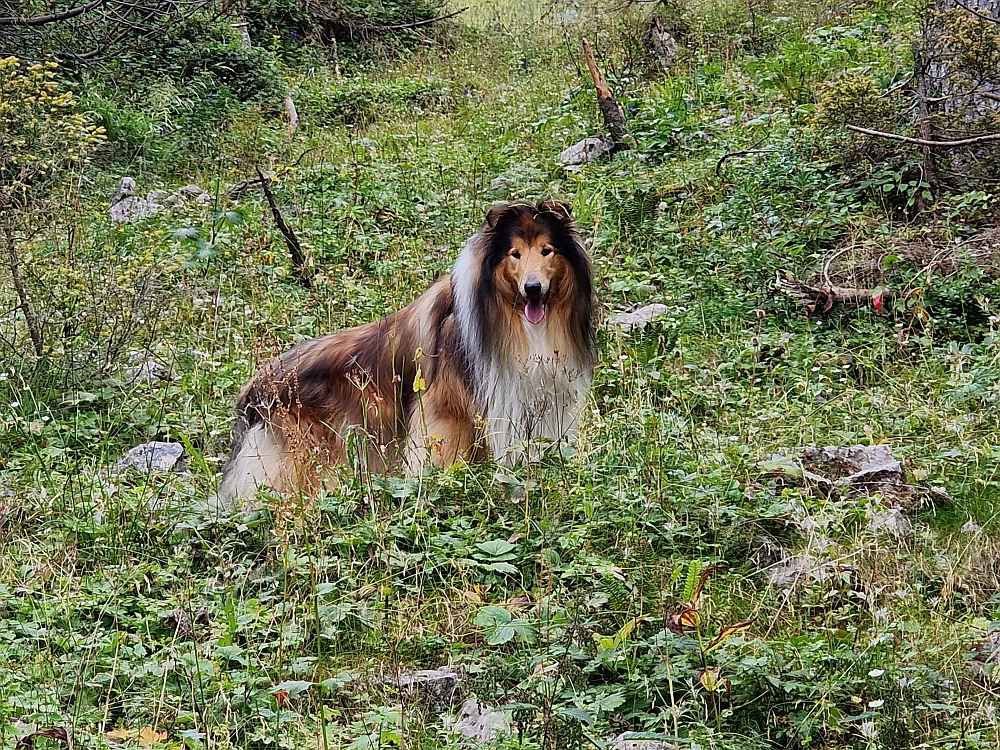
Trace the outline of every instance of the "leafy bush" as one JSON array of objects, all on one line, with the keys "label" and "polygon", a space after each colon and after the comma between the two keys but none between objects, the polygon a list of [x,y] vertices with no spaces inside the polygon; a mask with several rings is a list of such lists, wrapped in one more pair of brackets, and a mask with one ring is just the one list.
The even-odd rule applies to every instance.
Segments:
[{"label": "leafy bush", "polygon": [[359,2],[355,0],[249,0],[244,11],[255,37],[265,39],[276,33],[280,46],[287,53],[294,53],[295,46],[311,40],[322,45],[337,44],[338,55],[360,62],[384,56],[386,52],[411,46],[419,37],[405,28],[385,28],[402,26],[434,18],[442,12],[440,4],[432,0],[380,0],[376,2]]},{"label": "leafy bush", "polygon": [[309,78],[300,85],[295,98],[303,122],[316,126],[340,123],[368,124],[380,118],[382,113],[398,113],[428,109],[437,110],[448,107],[453,100],[452,90],[447,82],[436,79],[399,78],[382,81],[374,81],[369,77],[335,81],[327,74],[319,74]]},{"label": "leafy bush", "polygon": [[51,62],[24,67],[16,57],[0,58],[0,140],[4,145],[0,155],[0,208],[25,208],[40,199],[71,171],[88,158],[104,137],[103,131],[87,121],[86,117],[76,110],[76,101],[71,91],[61,91],[56,76],[58,64]]},{"label": "leafy bush", "polygon": [[233,38],[203,42],[185,39],[172,50],[171,64],[178,70],[178,78],[182,80],[207,75],[226,88],[238,101],[273,101],[280,98],[284,93],[279,70],[271,53],[263,47],[248,47]]}]

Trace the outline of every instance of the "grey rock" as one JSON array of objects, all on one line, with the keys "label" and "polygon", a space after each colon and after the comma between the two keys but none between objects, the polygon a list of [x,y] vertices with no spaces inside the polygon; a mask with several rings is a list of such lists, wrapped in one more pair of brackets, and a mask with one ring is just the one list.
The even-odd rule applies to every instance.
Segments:
[{"label": "grey rock", "polygon": [[678,745],[674,743],[656,739],[644,739],[641,734],[626,732],[612,739],[609,744],[609,750],[678,750]]},{"label": "grey rock", "polygon": [[109,215],[112,223],[117,224],[126,223],[152,215],[162,208],[159,204],[151,203],[145,198],[135,196],[136,184],[134,179],[126,176],[120,180],[118,188],[109,208]]},{"label": "grey rock", "polygon": [[463,703],[456,716],[456,722],[452,731],[471,740],[476,744],[483,745],[492,741],[500,735],[512,735],[510,712],[495,710],[485,705],[480,706],[477,696],[472,696]]},{"label": "grey rock", "polygon": [[891,508],[886,510],[870,511],[867,523],[869,530],[887,534],[896,538],[902,538],[912,533],[913,529],[912,525],[899,508]]},{"label": "grey rock", "polygon": [[614,142],[609,139],[598,137],[590,137],[582,140],[564,149],[557,157],[558,161],[565,165],[580,165],[599,158],[613,150]]},{"label": "grey rock", "polygon": [[552,22],[557,25],[564,26],[569,26],[577,23],[580,19],[580,13],[578,9],[574,7],[569,7],[556,12],[552,17]]},{"label": "grey rock", "polygon": [[609,324],[624,330],[640,329],[645,327],[648,322],[668,312],[670,308],[666,305],[657,303],[647,305],[643,306],[633,311],[618,313],[609,319]]},{"label": "grey rock", "polygon": [[156,383],[167,379],[169,375],[167,368],[150,358],[141,355],[133,359],[131,365],[125,369],[125,379],[127,383]]},{"label": "grey rock", "polygon": [[880,493],[894,503],[902,503],[912,495],[912,488],[905,484],[904,465],[894,457],[891,446],[881,444],[872,446],[824,447],[810,447],[794,451],[784,451],[774,454],[762,468],[769,473],[781,474],[798,479],[807,486],[812,486],[827,495],[835,488],[865,494]]},{"label": "grey rock", "polygon": [[970,519],[967,523],[962,526],[960,531],[964,534],[973,534],[982,531],[982,527]]},{"label": "grey rock", "polygon": [[509,195],[515,184],[515,180],[512,178],[504,175],[500,175],[492,180],[490,184],[490,190],[493,192],[498,194]]},{"label": "grey rock", "polygon": [[721,127],[728,127],[733,125],[736,123],[737,119],[735,115],[730,114],[719,118],[714,120],[714,124]]},{"label": "grey rock", "polygon": [[461,672],[457,667],[445,666],[434,670],[402,671],[389,680],[398,687],[405,696],[424,705],[435,713],[442,713],[450,709],[457,701]]},{"label": "grey rock", "polygon": [[203,192],[195,197],[195,201],[197,205],[203,206],[207,206],[213,204],[214,198],[211,193]]},{"label": "grey rock", "polygon": [[808,553],[803,553],[789,558],[768,573],[768,577],[773,585],[782,588],[790,588],[798,584],[806,585],[816,583],[824,583],[844,572],[850,572],[854,570],[849,566],[838,562],[820,559]]},{"label": "grey rock", "polygon": [[207,193],[204,189],[195,184],[190,184],[180,188],[177,192],[178,194],[185,195],[197,196]]},{"label": "grey rock", "polygon": [[182,470],[183,466],[181,462],[184,452],[182,444],[159,441],[153,441],[134,447],[116,462],[116,466],[122,469],[129,469],[145,473],[165,473]]}]

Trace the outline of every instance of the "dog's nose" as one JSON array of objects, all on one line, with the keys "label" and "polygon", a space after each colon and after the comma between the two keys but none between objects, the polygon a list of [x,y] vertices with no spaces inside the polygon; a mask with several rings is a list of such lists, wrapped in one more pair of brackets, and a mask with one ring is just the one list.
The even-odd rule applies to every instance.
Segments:
[{"label": "dog's nose", "polygon": [[542,294],[542,283],[536,279],[532,278],[525,282],[524,289],[525,296],[529,298],[539,298]]}]

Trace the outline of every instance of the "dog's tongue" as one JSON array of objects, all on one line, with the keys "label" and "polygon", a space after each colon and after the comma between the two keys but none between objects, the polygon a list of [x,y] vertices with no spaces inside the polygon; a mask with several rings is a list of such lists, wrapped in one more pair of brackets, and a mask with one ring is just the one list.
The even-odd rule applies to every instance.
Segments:
[{"label": "dog's tongue", "polygon": [[545,317],[545,311],[543,303],[539,300],[537,301],[527,301],[525,309],[525,318],[532,324],[537,324]]}]

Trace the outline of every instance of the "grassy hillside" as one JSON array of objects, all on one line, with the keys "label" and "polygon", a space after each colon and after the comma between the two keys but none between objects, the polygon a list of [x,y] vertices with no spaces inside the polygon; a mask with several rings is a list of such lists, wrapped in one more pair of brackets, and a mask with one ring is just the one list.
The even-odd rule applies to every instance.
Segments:
[{"label": "grassy hillside", "polygon": [[[725,0],[662,5],[474,3],[456,25],[394,61],[368,69],[298,61],[281,69],[303,123],[290,135],[275,100],[207,114],[162,80],[135,94],[90,81],[77,109],[109,132],[88,163],[66,162],[46,201],[22,210],[16,242],[31,308],[46,336],[36,353],[8,268],[1,269],[0,397],[0,747],[42,728],[68,727],[78,747],[459,748],[447,717],[401,694],[390,677],[403,669],[461,665],[464,691],[511,712],[516,735],[494,747],[591,748],[624,731],[645,732],[694,748],[995,748],[1000,740],[992,671],[1000,613],[997,522],[998,293],[993,183],[951,182],[932,196],[920,175],[918,150],[848,135],[837,118],[847,110],[875,122],[911,69],[916,9],[891,3],[820,4]],[[314,500],[276,497],[266,511],[206,522],[189,511],[217,486],[238,390],[259,364],[299,340],[378,318],[410,300],[448,268],[493,201],[549,197],[568,199],[592,250],[603,316],[653,301],[668,309],[641,332],[601,327],[601,357],[578,452],[507,473],[483,465],[407,478],[350,471],[341,490]],[[895,492],[821,491],[775,451],[885,443],[905,463],[907,487]],[[639,148],[568,173],[555,160],[565,146],[603,130],[579,47],[587,37],[626,109]],[[135,176],[141,193],[198,183],[210,196],[140,220],[112,226],[107,205],[122,175]],[[774,286],[777,276],[896,292],[882,307],[839,305],[811,316]],[[312,289],[299,287],[259,190],[230,191],[258,168],[276,175],[273,190],[318,272]],[[187,471],[148,476],[115,469],[118,456],[152,438],[184,444]],[[646,17],[655,9],[682,44],[670,73],[663,74],[642,46]],[[669,626],[711,564],[697,607],[701,626],[677,635]],[[870,521],[897,504],[913,528],[898,536]],[[152,360],[168,371],[165,381],[133,382],[135,363]],[[771,583],[790,558],[810,562],[791,587]],[[727,625],[750,625],[709,650]]]}]

